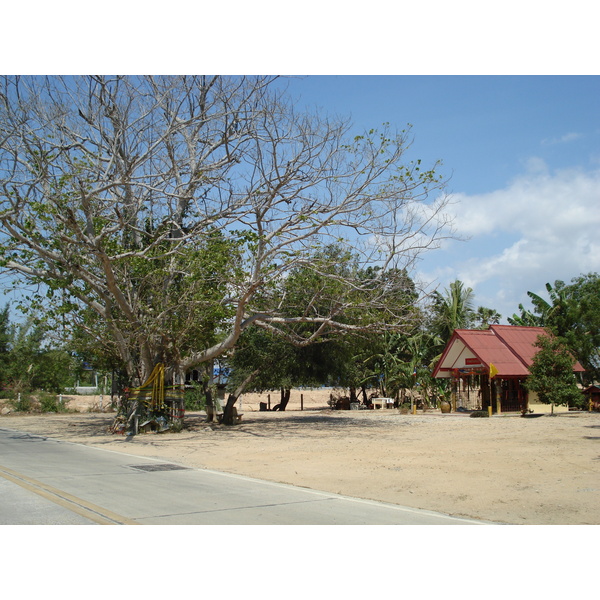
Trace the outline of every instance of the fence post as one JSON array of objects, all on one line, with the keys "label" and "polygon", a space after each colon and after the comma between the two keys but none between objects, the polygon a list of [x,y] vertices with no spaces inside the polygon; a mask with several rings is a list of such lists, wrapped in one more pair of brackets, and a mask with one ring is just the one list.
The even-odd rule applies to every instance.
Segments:
[{"label": "fence post", "polygon": [[301,411],[303,411],[303,394],[301,394]]}]

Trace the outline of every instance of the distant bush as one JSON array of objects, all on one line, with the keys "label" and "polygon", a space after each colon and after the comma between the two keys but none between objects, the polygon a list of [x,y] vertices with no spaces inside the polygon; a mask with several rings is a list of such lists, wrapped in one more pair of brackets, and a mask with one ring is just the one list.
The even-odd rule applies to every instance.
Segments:
[{"label": "distant bush", "polygon": [[489,415],[488,411],[478,410],[480,411],[474,411],[474,412],[470,414],[470,418],[482,418],[489,417]]},{"label": "distant bush", "polygon": [[55,394],[41,392],[38,396],[38,400],[40,405],[40,410],[43,412],[56,412],[54,413],[68,412],[67,402],[63,401],[64,402],[59,401],[59,397]]},{"label": "distant bush", "polygon": [[201,386],[196,385],[191,388],[186,388],[184,395],[185,409],[188,411],[195,411],[204,410],[206,406],[206,401],[205,394]]},{"label": "distant bush", "polygon": [[40,412],[46,413],[50,412],[59,413],[71,412],[67,405],[68,401],[59,402],[59,395],[42,391],[37,391],[32,393],[23,393],[17,394],[11,393],[7,393],[8,399],[7,404],[11,407],[14,412]]},{"label": "distant bush", "polygon": [[15,412],[31,412],[33,409],[33,401],[30,396],[25,394],[21,394],[20,397],[10,399],[9,403]]}]

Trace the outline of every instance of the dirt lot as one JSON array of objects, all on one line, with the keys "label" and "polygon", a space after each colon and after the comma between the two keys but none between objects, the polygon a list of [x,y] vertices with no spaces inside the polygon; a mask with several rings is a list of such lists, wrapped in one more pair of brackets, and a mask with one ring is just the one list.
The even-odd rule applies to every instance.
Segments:
[{"label": "dirt lot", "polygon": [[[204,413],[188,413],[182,433],[142,434],[128,441],[125,437],[106,433],[115,413],[86,412],[67,414],[28,415],[6,414],[0,417],[0,426],[141,456],[154,457],[199,468],[213,469],[316,489],[503,523],[518,524],[600,524],[600,413],[562,413],[529,418],[511,414],[476,419],[460,414],[443,415],[437,412],[404,415],[395,410],[330,411],[327,405],[328,391],[307,392],[303,394],[301,412],[299,393],[294,396],[286,412],[259,412],[258,403],[267,400],[266,396],[248,395],[241,398],[242,424],[232,427],[204,423]],[[69,405],[85,412],[90,406],[99,409],[99,398],[72,398]],[[271,395],[271,405],[278,403],[277,395]]]}]

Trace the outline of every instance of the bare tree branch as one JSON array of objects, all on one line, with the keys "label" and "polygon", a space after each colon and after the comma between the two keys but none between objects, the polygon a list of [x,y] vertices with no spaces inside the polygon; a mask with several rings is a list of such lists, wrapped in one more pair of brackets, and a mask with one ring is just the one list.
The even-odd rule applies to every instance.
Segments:
[{"label": "bare tree branch", "polygon": [[[61,291],[77,321],[99,339],[109,336],[132,377],[148,375],[156,362],[166,362],[177,373],[232,349],[243,331],[250,326],[263,326],[304,345],[331,331],[402,327],[407,315],[390,301],[384,275],[396,269],[410,268],[421,252],[434,248],[453,231],[445,212],[444,184],[434,170],[422,168],[419,161],[406,161],[411,131],[391,132],[388,127],[349,139],[350,123],[330,120],[321,115],[299,114],[270,77],[5,77],[0,79],[0,236],[3,270]],[[281,314],[285,280],[300,268],[308,268],[346,290],[337,300],[323,303],[317,289],[297,314]],[[314,264],[315,251],[333,244],[349,250],[359,263],[352,274],[336,270],[336,262]],[[387,322],[350,323],[346,315],[358,312],[364,303],[364,310],[377,308]],[[378,275],[363,281],[356,280],[357,271],[377,265]],[[294,326],[300,323],[315,325],[302,340]],[[58,307],[48,304],[49,318]]]}]

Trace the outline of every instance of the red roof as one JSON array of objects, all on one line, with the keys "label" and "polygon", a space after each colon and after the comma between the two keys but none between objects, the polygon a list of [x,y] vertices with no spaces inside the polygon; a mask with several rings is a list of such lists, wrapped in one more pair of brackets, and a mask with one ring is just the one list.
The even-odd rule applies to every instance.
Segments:
[{"label": "red roof", "polygon": [[547,335],[546,331],[542,328],[538,327],[523,327],[504,325],[493,325],[489,327],[517,356],[528,368],[532,364],[533,358],[539,349],[534,346],[539,335]]},{"label": "red roof", "polygon": [[[526,377],[530,374],[528,368],[538,350],[534,345],[539,335],[548,335],[545,329],[538,327],[526,327],[502,325],[493,325],[487,330],[476,330],[456,329],[433,373],[434,377],[447,377],[451,371],[456,369],[463,370],[482,368],[489,372],[491,363],[498,371],[498,377]],[[577,362],[574,367],[574,371],[584,371],[583,367]]]}]

